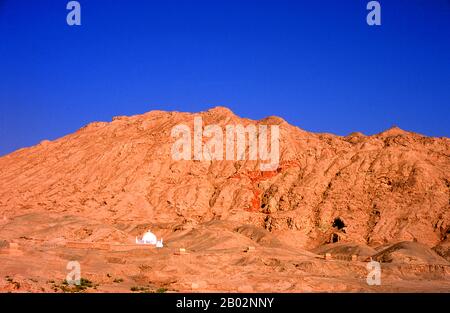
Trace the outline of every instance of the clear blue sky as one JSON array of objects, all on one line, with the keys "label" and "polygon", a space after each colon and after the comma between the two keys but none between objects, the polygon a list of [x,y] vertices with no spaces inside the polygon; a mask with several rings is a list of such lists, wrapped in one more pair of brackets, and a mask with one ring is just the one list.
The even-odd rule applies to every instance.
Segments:
[{"label": "clear blue sky", "polygon": [[113,116],[140,114],[154,109],[188,111],[199,111],[215,106],[227,106],[239,115],[256,119],[271,115],[277,115],[306,130],[346,135],[354,131],[373,134],[395,125],[404,129],[434,136],[450,136],[450,0],[382,0],[382,27],[369,27],[366,23],[366,0],[265,1],[233,0],[184,1],[80,0],[82,25],[71,27],[66,24],[66,0],[0,0],[0,155],[35,144],[44,139],[56,139],[94,121],[110,121]]}]

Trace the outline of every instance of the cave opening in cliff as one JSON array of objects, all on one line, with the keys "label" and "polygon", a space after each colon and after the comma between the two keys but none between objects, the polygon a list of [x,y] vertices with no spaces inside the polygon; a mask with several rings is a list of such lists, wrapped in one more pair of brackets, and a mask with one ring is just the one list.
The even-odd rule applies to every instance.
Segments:
[{"label": "cave opening in cliff", "polygon": [[333,227],[338,229],[339,230],[343,230],[344,226],[345,228],[346,226],[342,219],[338,217],[336,218],[335,218],[332,225]]},{"label": "cave opening in cliff", "polygon": [[339,235],[334,233],[333,232],[330,239],[331,243],[335,243],[339,242]]}]

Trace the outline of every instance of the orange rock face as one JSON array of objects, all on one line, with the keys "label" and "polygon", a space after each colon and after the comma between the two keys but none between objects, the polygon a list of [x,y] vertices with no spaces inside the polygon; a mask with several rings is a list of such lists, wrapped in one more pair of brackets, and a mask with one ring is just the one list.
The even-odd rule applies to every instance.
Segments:
[{"label": "orange rock face", "polygon": [[[192,245],[204,235],[196,239],[182,238],[193,231],[207,231],[209,222],[223,222],[223,233],[230,232],[240,249],[254,245],[253,240],[233,230],[246,224],[265,231],[293,251],[312,250],[334,241],[376,247],[400,241],[416,241],[449,256],[444,244],[450,232],[450,138],[432,138],[394,128],[373,136],[367,136],[357,133],[344,137],[306,132],[276,117],[255,121],[238,117],[226,108],[220,107],[196,114],[173,112],[153,111],[142,115],[114,118],[111,123],[92,123],[72,134],[57,140],[22,149],[0,158],[0,240],[14,240],[43,245],[55,240],[66,241],[105,242],[128,244],[149,225],[167,239],[167,247],[180,248],[179,244]],[[174,160],[170,150],[176,139],[171,136],[171,130],[178,124],[193,125],[194,116],[202,116],[204,126],[215,124],[225,129],[225,125],[278,125],[280,129],[280,157],[278,169],[271,171],[260,171],[258,160],[228,160],[218,161]],[[319,287],[304,282],[297,290],[326,290],[323,284]],[[274,284],[276,291],[289,290]],[[175,290],[183,290],[185,285],[179,285]],[[216,233],[211,240],[219,239]]]}]

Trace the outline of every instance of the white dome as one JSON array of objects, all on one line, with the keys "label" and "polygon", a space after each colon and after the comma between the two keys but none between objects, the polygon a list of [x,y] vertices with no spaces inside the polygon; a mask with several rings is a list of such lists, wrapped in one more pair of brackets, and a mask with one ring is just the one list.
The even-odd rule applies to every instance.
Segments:
[{"label": "white dome", "polygon": [[144,243],[152,244],[156,244],[157,242],[157,238],[154,234],[149,231],[143,235],[142,239]]}]

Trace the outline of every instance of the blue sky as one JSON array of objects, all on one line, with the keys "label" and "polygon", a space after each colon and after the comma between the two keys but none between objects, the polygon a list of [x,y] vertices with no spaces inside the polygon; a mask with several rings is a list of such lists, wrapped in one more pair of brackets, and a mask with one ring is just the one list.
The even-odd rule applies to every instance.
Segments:
[{"label": "blue sky", "polygon": [[240,116],[259,119],[269,115],[277,115],[306,130],[346,135],[354,131],[373,134],[394,126],[432,136],[450,136],[450,0],[381,0],[382,26],[370,28],[366,23],[366,0],[270,1],[233,0],[185,1],[81,0],[81,26],[67,26],[66,0],[0,0],[0,156],[45,139],[56,139],[94,121],[110,121],[113,116],[140,114],[154,109],[198,112],[214,106],[227,106]]}]

